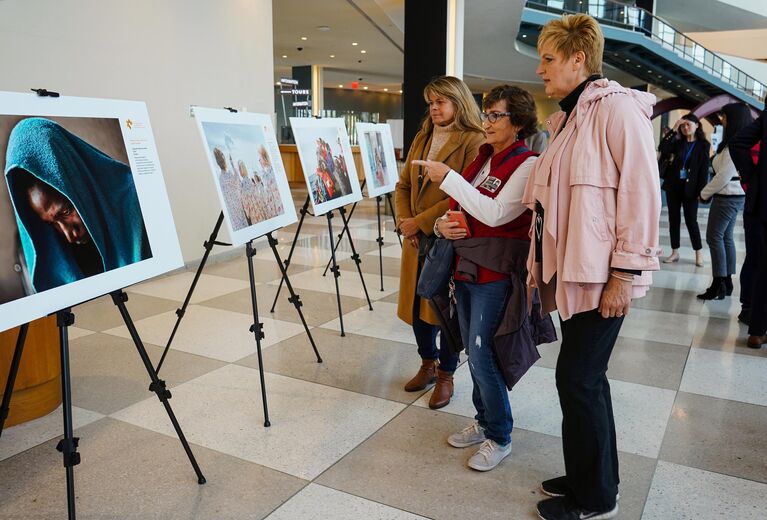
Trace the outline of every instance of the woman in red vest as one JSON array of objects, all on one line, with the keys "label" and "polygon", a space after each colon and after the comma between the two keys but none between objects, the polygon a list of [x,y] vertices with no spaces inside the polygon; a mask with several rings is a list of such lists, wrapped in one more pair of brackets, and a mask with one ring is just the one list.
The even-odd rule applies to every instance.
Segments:
[{"label": "woman in red vest", "polygon": [[[536,132],[537,117],[534,99],[528,92],[516,87],[505,85],[494,88],[484,99],[482,117],[487,142],[480,148],[478,157],[460,174],[441,163],[430,161],[412,161],[426,167],[432,182],[440,182],[440,189],[451,196],[451,210],[462,210],[472,238],[487,239],[486,255],[496,255],[505,239],[530,241],[531,212],[522,202],[523,191],[538,154],[526,149],[524,139]],[[447,439],[452,446],[462,448],[482,443],[481,447],[468,461],[469,468],[481,471],[491,470],[511,453],[511,435],[513,419],[504,377],[492,349],[493,337],[503,316],[511,285],[510,276],[478,265],[474,279],[470,280],[458,272],[454,272],[455,292],[462,339],[469,358],[469,366],[473,382],[473,401],[477,411],[476,422]],[[468,232],[460,222],[449,219],[447,214],[435,222],[435,233],[452,241],[465,238]]]}]

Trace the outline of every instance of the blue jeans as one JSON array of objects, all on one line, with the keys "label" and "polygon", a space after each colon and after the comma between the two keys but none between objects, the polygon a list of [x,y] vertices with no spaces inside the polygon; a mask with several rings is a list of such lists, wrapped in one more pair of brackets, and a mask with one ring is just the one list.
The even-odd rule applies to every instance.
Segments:
[{"label": "blue jeans", "polygon": [[713,277],[725,277],[734,275],[737,271],[736,260],[736,251],[733,237],[734,229],[738,214],[744,209],[745,196],[718,196],[714,195],[709,213],[706,236],[706,241],[709,247],[711,256]]},{"label": "blue jeans", "polygon": [[456,295],[458,315],[462,338],[468,357],[468,362],[473,384],[472,400],[477,411],[475,418],[485,431],[486,437],[504,446],[510,442],[513,425],[513,417],[504,378],[498,365],[492,347],[492,340],[502,318],[510,288],[510,279],[481,284],[456,281]]},{"label": "blue jeans", "polygon": [[456,370],[459,359],[459,355],[454,353],[441,333],[439,349],[437,343],[437,335],[440,330],[439,326],[429,324],[419,318],[421,297],[416,296],[413,308],[413,328],[419,355],[424,359],[439,360],[439,368],[444,371],[452,374]]}]

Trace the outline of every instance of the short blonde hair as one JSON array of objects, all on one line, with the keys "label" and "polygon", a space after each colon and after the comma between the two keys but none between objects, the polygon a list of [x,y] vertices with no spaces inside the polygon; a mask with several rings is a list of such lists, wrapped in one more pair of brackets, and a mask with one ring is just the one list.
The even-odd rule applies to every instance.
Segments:
[{"label": "short blonde hair", "polygon": [[[479,116],[480,110],[468,87],[461,79],[451,76],[441,76],[431,81],[424,89],[423,96],[428,104],[430,95],[443,97],[451,101],[455,107],[454,123],[457,130],[464,131],[476,131],[484,134],[484,130]],[[431,133],[434,126],[428,113],[422,124],[422,132]]]},{"label": "short blonde hair", "polygon": [[578,51],[584,52],[586,69],[589,74],[601,74],[604,46],[604,37],[598,22],[592,17],[586,14],[563,14],[561,18],[549,21],[543,28],[538,39],[537,46],[539,53],[544,45],[552,45],[556,51],[561,52],[565,58],[569,58]]}]

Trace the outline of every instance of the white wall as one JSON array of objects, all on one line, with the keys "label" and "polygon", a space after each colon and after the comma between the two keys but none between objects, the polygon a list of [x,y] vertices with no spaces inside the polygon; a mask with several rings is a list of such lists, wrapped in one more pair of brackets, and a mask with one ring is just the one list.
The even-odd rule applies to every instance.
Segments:
[{"label": "white wall", "polygon": [[5,0],[0,3],[0,90],[21,91],[42,87],[67,95],[147,101],[148,108],[185,260],[189,263],[202,256],[202,244],[209,234],[220,210],[213,179],[208,170],[201,141],[189,111],[189,105],[247,107],[248,111],[273,113],[272,0]]}]

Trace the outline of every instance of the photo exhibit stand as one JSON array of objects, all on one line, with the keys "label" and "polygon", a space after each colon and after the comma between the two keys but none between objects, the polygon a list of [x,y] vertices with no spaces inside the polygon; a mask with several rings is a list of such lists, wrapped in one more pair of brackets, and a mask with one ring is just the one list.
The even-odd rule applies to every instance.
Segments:
[{"label": "photo exhibit stand", "polygon": [[[216,240],[224,218],[223,211],[219,215],[212,232],[207,241],[203,244],[205,251],[182,305],[176,312],[177,318],[157,367],[156,372],[160,370],[168,353],[180,324],[185,315],[195,289],[214,245],[229,246],[232,244]],[[258,318],[255,277],[252,260],[256,253],[251,241],[246,243],[246,259],[248,266],[252,306],[254,321],[249,330],[254,333],[257,350],[262,391],[264,416],[264,427],[270,427],[267,404],[261,346],[261,341],[264,337],[263,330],[263,325]],[[323,362],[301,308],[303,304],[295,292],[287,274],[288,261],[283,264],[276,246],[278,242],[270,232],[266,236],[280,270],[281,276],[280,287],[285,281],[290,295],[288,300],[296,309],[318,362]]]},{"label": "photo exhibit stand", "polygon": [[[57,451],[61,452],[66,473],[67,501],[68,518],[72,520],[76,518],[74,467],[80,464],[81,458],[78,452],[79,438],[74,436],[72,405],[71,380],[68,328],[76,321],[74,315],[69,308],[56,312],[57,327],[59,332],[62,395],[63,437],[56,446]],[[175,431],[184,449],[195,472],[200,485],[205,484],[206,480],[202,472],[168,401],[171,397],[171,392],[167,390],[165,381],[159,379],[127,309],[125,303],[128,299],[127,294],[121,289],[110,294],[122,317],[152,382],[149,387],[150,391],[154,392],[162,403],[173,425]],[[0,418],[0,436],[9,411],[11,394],[18,370],[29,327],[29,323],[21,325],[2,403]]]}]

